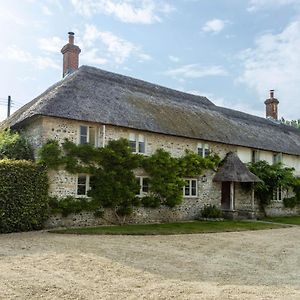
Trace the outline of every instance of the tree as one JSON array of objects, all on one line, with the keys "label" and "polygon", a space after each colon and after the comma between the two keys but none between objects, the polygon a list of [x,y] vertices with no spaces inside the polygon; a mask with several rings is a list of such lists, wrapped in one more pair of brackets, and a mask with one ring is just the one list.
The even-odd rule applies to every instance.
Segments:
[{"label": "tree", "polygon": [[259,161],[255,163],[249,163],[248,166],[250,171],[260,178],[263,182],[256,183],[255,188],[256,197],[258,198],[261,208],[264,210],[266,206],[270,204],[273,198],[273,194],[279,187],[283,189],[295,188],[298,182],[296,178],[293,173],[294,169],[292,168],[285,167],[280,163],[272,165],[265,161]]},{"label": "tree", "polygon": [[2,130],[4,131],[0,131],[0,159],[5,159],[3,158],[21,160],[23,159],[26,160],[34,160],[34,156],[33,149],[28,140],[23,133],[13,132],[10,130]]}]

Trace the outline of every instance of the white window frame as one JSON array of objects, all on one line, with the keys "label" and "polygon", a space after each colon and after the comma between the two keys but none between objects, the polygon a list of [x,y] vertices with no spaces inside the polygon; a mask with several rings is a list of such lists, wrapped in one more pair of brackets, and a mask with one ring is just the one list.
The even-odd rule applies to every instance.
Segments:
[{"label": "white window frame", "polygon": [[[131,152],[133,153],[144,154],[146,153],[146,139],[144,134],[129,133],[129,138],[128,136],[129,143],[135,143],[135,150]],[[144,152],[140,151],[140,143],[143,143]],[[130,146],[131,150],[133,150],[131,144]]]},{"label": "white window frame", "polygon": [[255,149],[252,149],[251,154],[251,161],[252,163],[256,163],[256,162],[260,161],[260,151]]},{"label": "white window frame", "polygon": [[[76,182],[76,197],[79,198],[84,198],[88,197],[87,194],[90,189],[90,175],[83,173],[79,173],[78,175],[77,173]],[[85,182],[85,194],[83,195],[78,194],[78,180],[80,176],[84,176],[86,177]]]},{"label": "white window frame", "polygon": [[[199,155],[204,158],[210,155],[211,152],[209,144],[203,143],[198,143],[197,147],[197,151],[198,155]],[[206,154],[206,150],[207,150],[209,154],[207,156]],[[200,148],[201,150],[199,153]]]},{"label": "white window frame", "polygon": [[[189,182],[188,187],[189,185],[189,195],[186,195],[185,191],[186,189],[186,184],[183,188],[183,197],[186,198],[197,198],[198,196],[198,179],[194,178],[184,178],[184,180]],[[192,195],[192,181],[195,181],[196,183],[196,195]]]},{"label": "white window frame", "polygon": [[282,202],[286,195],[285,191],[283,190],[281,186],[279,187],[277,187],[273,194],[273,201]]},{"label": "white window frame", "polygon": [[95,136],[94,137],[95,143],[90,145],[93,145],[91,146],[97,147],[98,145],[98,131],[96,126],[82,125],[79,126],[78,144],[81,144],[81,127],[85,127],[87,130],[87,144],[90,144],[90,132],[91,128],[93,128],[95,133],[94,132]]},{"label": "white window frame", "polygon": [[[136,195],[139,197],[143,197],[147,195],[148,195],[149,192],[144,192],[143,189],[143,183],[144,179],[149,179],[149,177],[147,176],[137,176],[135,177],[139,180],[140,188],[139,194]],[[149,183],[148,182],[148,191],[150,187]]]}]

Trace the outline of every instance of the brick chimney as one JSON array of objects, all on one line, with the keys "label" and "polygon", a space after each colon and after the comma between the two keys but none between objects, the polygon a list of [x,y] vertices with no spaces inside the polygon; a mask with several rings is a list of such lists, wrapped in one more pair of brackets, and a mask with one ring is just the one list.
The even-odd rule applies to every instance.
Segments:
[{"label": "brick chimney", "polygon": [[270,90],[270,98],[268,99],[264,102],[266,106],[266,118],[269,118],[274,120],[278,120],[278,107],[279,101],[275,98],[274,97],[274,90]]},{"label": "brick chimney", "polygon": [[76,45],[74,45],[74,33],[72,32],[68,32],[69,42],[61,49],[61,53],[63,54],[63,77],[64,77],[69,74],[78,69],[79,61],[79,55],[81,51],[81,49]]}]

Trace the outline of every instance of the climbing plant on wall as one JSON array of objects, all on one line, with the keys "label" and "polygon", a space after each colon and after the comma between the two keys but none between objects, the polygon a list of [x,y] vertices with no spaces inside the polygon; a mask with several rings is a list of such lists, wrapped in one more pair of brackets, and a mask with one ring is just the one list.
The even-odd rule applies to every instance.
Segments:
[{"label": "climbing plant on wall", "polygon": [[[200,175],[206,170],[216,168],[220,160],[216,155],[204,158],[192,152],[187,152],[183,157],[177,158],[172,157],[169,153],[161,149],[157,150],[152,156],[145,156],[132,153],[127,140],[121,138],[120,140],[110,141],[106,147],[100,148],[96,148],[90,145],[78,145],[66,140],[61,146],[55,141],[48,141],[41,149],[39,153],[40,157],[39,162],[45,165],[50,169],[63,168],[71,173],[87,173],[91,175],[90,190],[89,195],[92,199],[91,204],[95,207],[111,208],[120,224],[124,222],[126,217],[132,213],[134,207],[138,207],[141,204],[148,207],[157,207],[161,205],[173,207],[181,203],[183,196],[182,190],[185,184],[184,177],[192,177]],[[150,187],[148,196],[141,198],[137,197],[140,188],[133,171],[138,168],[143,168],[149,176],[149,181]]]},{"label": "climbing plant on wall", "polygon": [[260,178],[264,182],[260,182],[255,185],[255,194],[258,199],[262,209],[263,209],[272,202],[273,198],[273,194],[279,187],[284,190],[294,189],[297,194],[298,189],[300,194],[300,184],[299,180],[295,177],[293,173],[294,169],[292,168],[285,167],[280,163],[272,165],[265,161],[258,161],[257,163],[248,163],[249,170]]}]

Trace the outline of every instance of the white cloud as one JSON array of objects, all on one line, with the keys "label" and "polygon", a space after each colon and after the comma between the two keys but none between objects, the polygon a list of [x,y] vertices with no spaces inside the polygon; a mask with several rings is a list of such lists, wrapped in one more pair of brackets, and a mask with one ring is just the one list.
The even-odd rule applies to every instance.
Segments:
[{"label": "white cloud", "polygon": [[42,10],[43,14],[50,16],[53,15],[52,11],[50,10],[48,6],[44,5],[43,7],[42,5]]},{"label": "white cloud", "polygon": [[188,64],[190,65],[185,65],[178,68],[168,70],[163,74],[177,78],[183,78],[181,77],[188,78],[199,78],[209,76],[226,76],[227,74],[226,70],[221,66],[204,66],[197,64]]},{"label": "white cloud", "polygon": [[86,64],[90,64],[103,65],[107,63],[107,59],[103,58],[99,56],[98,55],[98,49],[92,48],[92,49],[85,51],[84,52],[82,55],[82,59]]},{"label": "white cloud", "polygon": [[[92,25],[86,25],[86,26],[83,38],[83,44],[89,48],[97,49],[100,47],[104,48],[103,51],[105,51],[104,55],[107,55],[109,59],[114,61],[117,64],[121,64],[125,62],[130,56],[135,56],[142,61],[151,59],[151,57],[147,54],[142,51],[139,46],[116,35],[111,32],[98,30],[96,26]],[[93,49],[94,53],[95,55],[95,51]]]},{"label": "white cloud", "polygon": [[247,9],[250,12],[256,11],[260,9],[266,9],[288,5],[300,5],[299,0],[250,0],[249,5]]},{"label": "white cloud", "polygon": [[8,47],[3,49],[0,53],[0,59],[6,59],[21,62],[28,62],[32,60],[32,57],[30,53],[17,47],[18,46],[12,45],[14,46],[8,46]]},{"label": "white cloud", "polygon": [[172,55],[169,55],[168,57],[170,61],[174,62],[178,62],[181,60],[177,57]]},{"label": "white cloud", "polygon": [[219,19],[214,19],[207,21],[202,28],[202,31],[206,32],[210,32],[216,34],[220,32],[224,29],[226,22],[226,21]]},{"label": "white cloud", "polygon": [[56,61],[49,57],[37,57],[35,60],[36,63],[38,68],[41,69],[46,69],[50,68],[55,69],[61,69],[61,67]]},{"label": "white cloud", "polygon": [[280,101],[280,110],[287,118],[299,118],[300,114],[300,103],[297,99],[299,98],[300,74],[300,58],[299,54],[300,44],[300,21],[291,22],[280,34],[266,34],[257,39],[254,48],[243,51],[240,56],[243,63],[243,73],[237,80],[237,82],[243,83],[257,92],[260,99],[265,99],[268,95],[268,89],[275,89]]},{"label": "white cloud", "polygon": [[33,64],[31,65],[35,66],[40,69],[51,68],[57,69],[61,67],[51,58],[46,56],[44,57],[36,57],[27,51],[21,49],[16,46],[7,46],[9,47],[3,49],[0,53],[0,60],[9,60],[17,62]]},{"label": "white cloud", "polygon": [[175,9],[169,4],[161,1],[155,0],[116,0],[118,1],[110,0],[71,0],[76,12],[87,17],[97,14],[102,14],[111,15],[115,17],[121,21],[127,23],[135,23],[150,24],[161,21],[161,16],[165,16],[171,13]]},{"label": "white cloud", "polygon": [[66,44],[66,41],[64,41],[58,37],[54,36],[55,37],[47,38],[42,38],[38,40],[39,48],[48,52],[57,53],[59,53],[64,44]]}]

